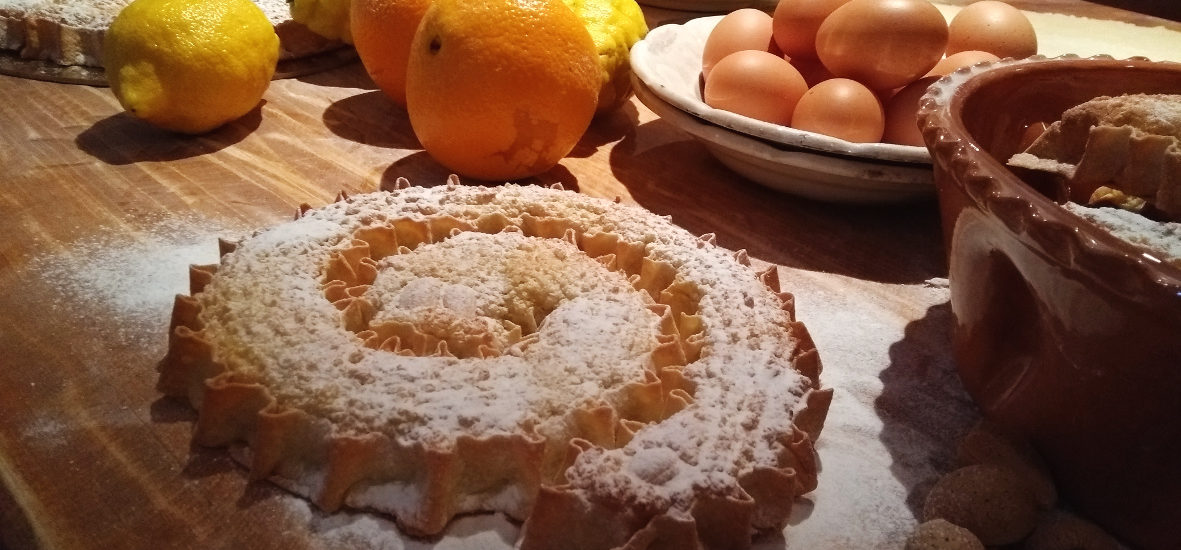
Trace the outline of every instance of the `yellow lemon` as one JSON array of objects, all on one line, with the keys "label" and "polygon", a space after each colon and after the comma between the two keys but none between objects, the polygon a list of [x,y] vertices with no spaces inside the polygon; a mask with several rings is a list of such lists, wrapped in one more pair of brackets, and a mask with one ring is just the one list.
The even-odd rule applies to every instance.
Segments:
[{"label": "yellow lemon", "polygon": [[647,34],[648,30],[643,12],[635,0],[563,0],[582,19],[594,42],[598,53],[602,82],[599,98],[597,112],[601,113],[613,110],[627,101],[632,92],[630,60],[630,48]]},{"label": "yellow lemon", "polygon": [[193,134],[206,132],[244,115],[257,106],[274,73],[279,53],[279,41],[272,24],[258,6],[248,0],[134,0],[119,13],[109,28],[104,42],[104,61],[110,86],[124,108],[136,116],[164,129]]},{"label": "yellow lemon", "polygon": [[351,44],[353,42],[350,24],[350,0],[288,0],[291,5],[292,20],[305,25],[312,31],[326,38]]},{"label": "yellow lemon", "polygon": [[595,112],[601,81],[595,45],[583,23],[561,0],[432,0],[411,43],[406,76],[407,113],[414,132],[429,155],[448,168],[466,176],[487,180],[511,180],[539,174],[556,165],[583,136]]}]

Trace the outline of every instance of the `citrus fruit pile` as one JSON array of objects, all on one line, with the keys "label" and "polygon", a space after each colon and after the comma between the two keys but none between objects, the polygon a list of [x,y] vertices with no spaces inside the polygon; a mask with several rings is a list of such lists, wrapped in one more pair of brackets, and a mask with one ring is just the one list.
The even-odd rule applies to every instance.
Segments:
[{"label": "citrus fruit pile", "polygon": [[275,70],[279,54],[279,39],[272,24],[260,8],[249,0],[135,0],[124,8],[111,24],[104,41],[104,62],[110,87],[123,107],[133,115],[165,129],[188,134],[204,133],[242,116],[255,108],[268,87]]},{"label": "citrus fruit pile", "polygon": [[[426,151],[441,164],[463,176],[486,180],[514,180],[538,174],[554,166],[573,149],[595,114],[617,109],[631,94],[629,50],[648,30],[636,0],[352,0],[349,9],[349,29],[333,31],[350,37],[369,75],[383,92],[406,110],[414,132]],[[297,2],[342,3],[348,0],[297,0]]]},{"label": "citrus fruit pile", "polygon": [[[323,37],[353,43],[368,74],[385,94],[405,108],[414,132],[427,153],[446,168],[466,177],[487,180],[513,180],[536,175],[553,167],[574,148],[596,114],[612,111],[625,103],[631,94],[629,51],[648,31],[644,16],[635,0],[291,0],[292,18]],[[268,86],[278,60],[279,40],[263,12],[249,0],[135,0],[121,11],[107,33],[105,44],[108,81],[125,110],[159,127],[190,134],[208,132],[255,109]]]}]

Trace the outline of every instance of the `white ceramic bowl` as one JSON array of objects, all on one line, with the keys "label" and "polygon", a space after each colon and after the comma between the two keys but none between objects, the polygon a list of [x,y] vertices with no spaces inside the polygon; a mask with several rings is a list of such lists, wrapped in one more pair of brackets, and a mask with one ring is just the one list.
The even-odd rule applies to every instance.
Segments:
[{"label": "white ceramic bowl", "polygon": [[934,195],[930,156],[924,147],[874,143],[853,143],[823,135],[765,122],[707,106],[702,100],[700,78],[702,52],[706,38],[722,16],[696,18],[680,25],[669,24],[657,27],[633,47],[630,55],[638,98],[654,112],[699,139],[721,162],[753,181],[772,188],[820,200],[846,202],[900,202]]},{"label": "white ceramic bowl", "polygon": [[641,82],[635,81],[634,86],[637,97],[661,118],[699,140],[716,159],[732,170],[748,179],[773,189],[821,201],[855,203],[883,203],[915,200],[933,195],[930,165],[911,166],[901,165],[880,166],[876,163],[868,164],[862,160],[828,156],[784,147],[697,118],[660,99]]}]

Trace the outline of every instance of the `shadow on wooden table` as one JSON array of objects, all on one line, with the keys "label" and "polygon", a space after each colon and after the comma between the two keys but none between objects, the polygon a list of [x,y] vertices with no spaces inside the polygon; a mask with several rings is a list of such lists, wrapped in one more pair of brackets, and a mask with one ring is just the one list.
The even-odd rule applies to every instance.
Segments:
[{"label": "shadow on wooden table", "polygon": [[634,133],[639,121],[639,114],[635,104],[629,101],[617,109],[608,113],[596,115],[587,131],[567,157],[584,158],[590,158],[602,147],[617,142]]},{"label": "shadow on wooden table", "polygon": [[[405,156],[393,162],[384,170],[379,183],[379,189],[389,191],[395,190],[399,179],[404,178],[412,185],[420,187],[434,187],[447,184],[449,177],[453,174],[451,170],[439,164],[424,151],[420,151]],[[565,167],[559,164],[537,176],[519,179],[513,183],[523,185],[535,185],[545,187],[560,184],[564,189],[577,192],[579,188],[577,178]],[[503,181],[490,181],[464,177],[459,177],[459,184],[469,186],[493,186],[504,185]]]},{"label": "shadow on wooden table", "polygon": [[123,165],[141,162],[174,161],[212,153],[240,142],[257,129],[261,122],[261,110],[266,101],[264,100],[251,111],[242,117],[210,132],[195,136],[189,136],[157,128],[124,112],[100,120],[77,136],[75,143],[79,149],[107,164]]},{"label": "shadow on wooden table", "polygon": [[745,249],[754,257],[784,266],[841,274],[872,281],[892,283],[917,283],[946,274],[938,213],[934,199],[908,204],[852,205],[817,202],[768,189],[742,178],[714,159],[701,144],[678,132],[669,124],[658,119],[642,124],[613,148],[610,163],[615,177],[626,186],[634,200],[657,214],[671,215],[676,224],[694,233],[716,233],[719,245],[732,249]]},{"label": "shadow on wooden table", "polygon": [[322,114],[322,121],[329,130],[338,136],[354,142],[385,148],[410,149],[421,149],[421,145],[415,137],[405,110],[397,105],[380,91],[371,91],[350,96],[333,102]]},{"label": "shadow on wooden table", "polygon": [[[366,90],[379,90],[378,86],[371,79],[354,51],[341,53],[337,58],[339,65],[333,66],[328,66],[323,70],[298,75],[294,77],[296,80],[317,86],[352,88],[358,88]],[[333,60],[329,59],[327,63],[331,64]]]},{"label": "shadow on wooden table", "polygon": [[882,423],[882,430],[878,437],[892,457],[891,472],[908,491],[907,504],[920,520],[926,495],[941,475],[953,469],[957,443],[979,417],[979,412],[964,389],[952,357],[951,328],[953,320],[949,303],[945,302],[929,307],[924,317],[911,322],[906,326],[903,338],[891,345],[889,351],[890,363],[879,375],[882,385],[881,393],[873,403]]}]

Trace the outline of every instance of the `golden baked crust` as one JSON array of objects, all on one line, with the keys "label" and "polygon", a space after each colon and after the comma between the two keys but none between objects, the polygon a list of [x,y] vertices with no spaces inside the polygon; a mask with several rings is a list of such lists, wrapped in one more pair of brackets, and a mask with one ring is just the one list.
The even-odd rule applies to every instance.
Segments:
[{"label": "golden baked crust", "polygon": [[177,296],[168,353],[160,364],[159,388],[199,409],[193,440],[202,445],[238,447],[254,478],[269,478],[332,511],[343,505],[391,514],[412,534],[438,534],[457,513],[494,510],[525,521],[521,548],[748,547],[752,533],[784,528],[795,497],[817,486],[814,442],[821,431],[832,393],[819,385],[820,360],[804,326],[794,320],[792,296],[779,293],[775,269],[757,274],[743,253],[733,254],[640,208],[555,189],[524,186],[420,188],[400,180],[398,190],[348,197],[227,247],[219,265],[194,268],[192,296]]},{"label": "golden baked crust", "polygon": [[1009,160],[1010,165],[1058,173],[1065,179],[1072,199],[1083,204],[1107,204],[1138,210],[1148,207],[1163,214],[1168,219],[1181,221],[1181,95],[1153,94],[1131,94],[1117,97],[1099,97],[1067,110],[1024,152]]}]

